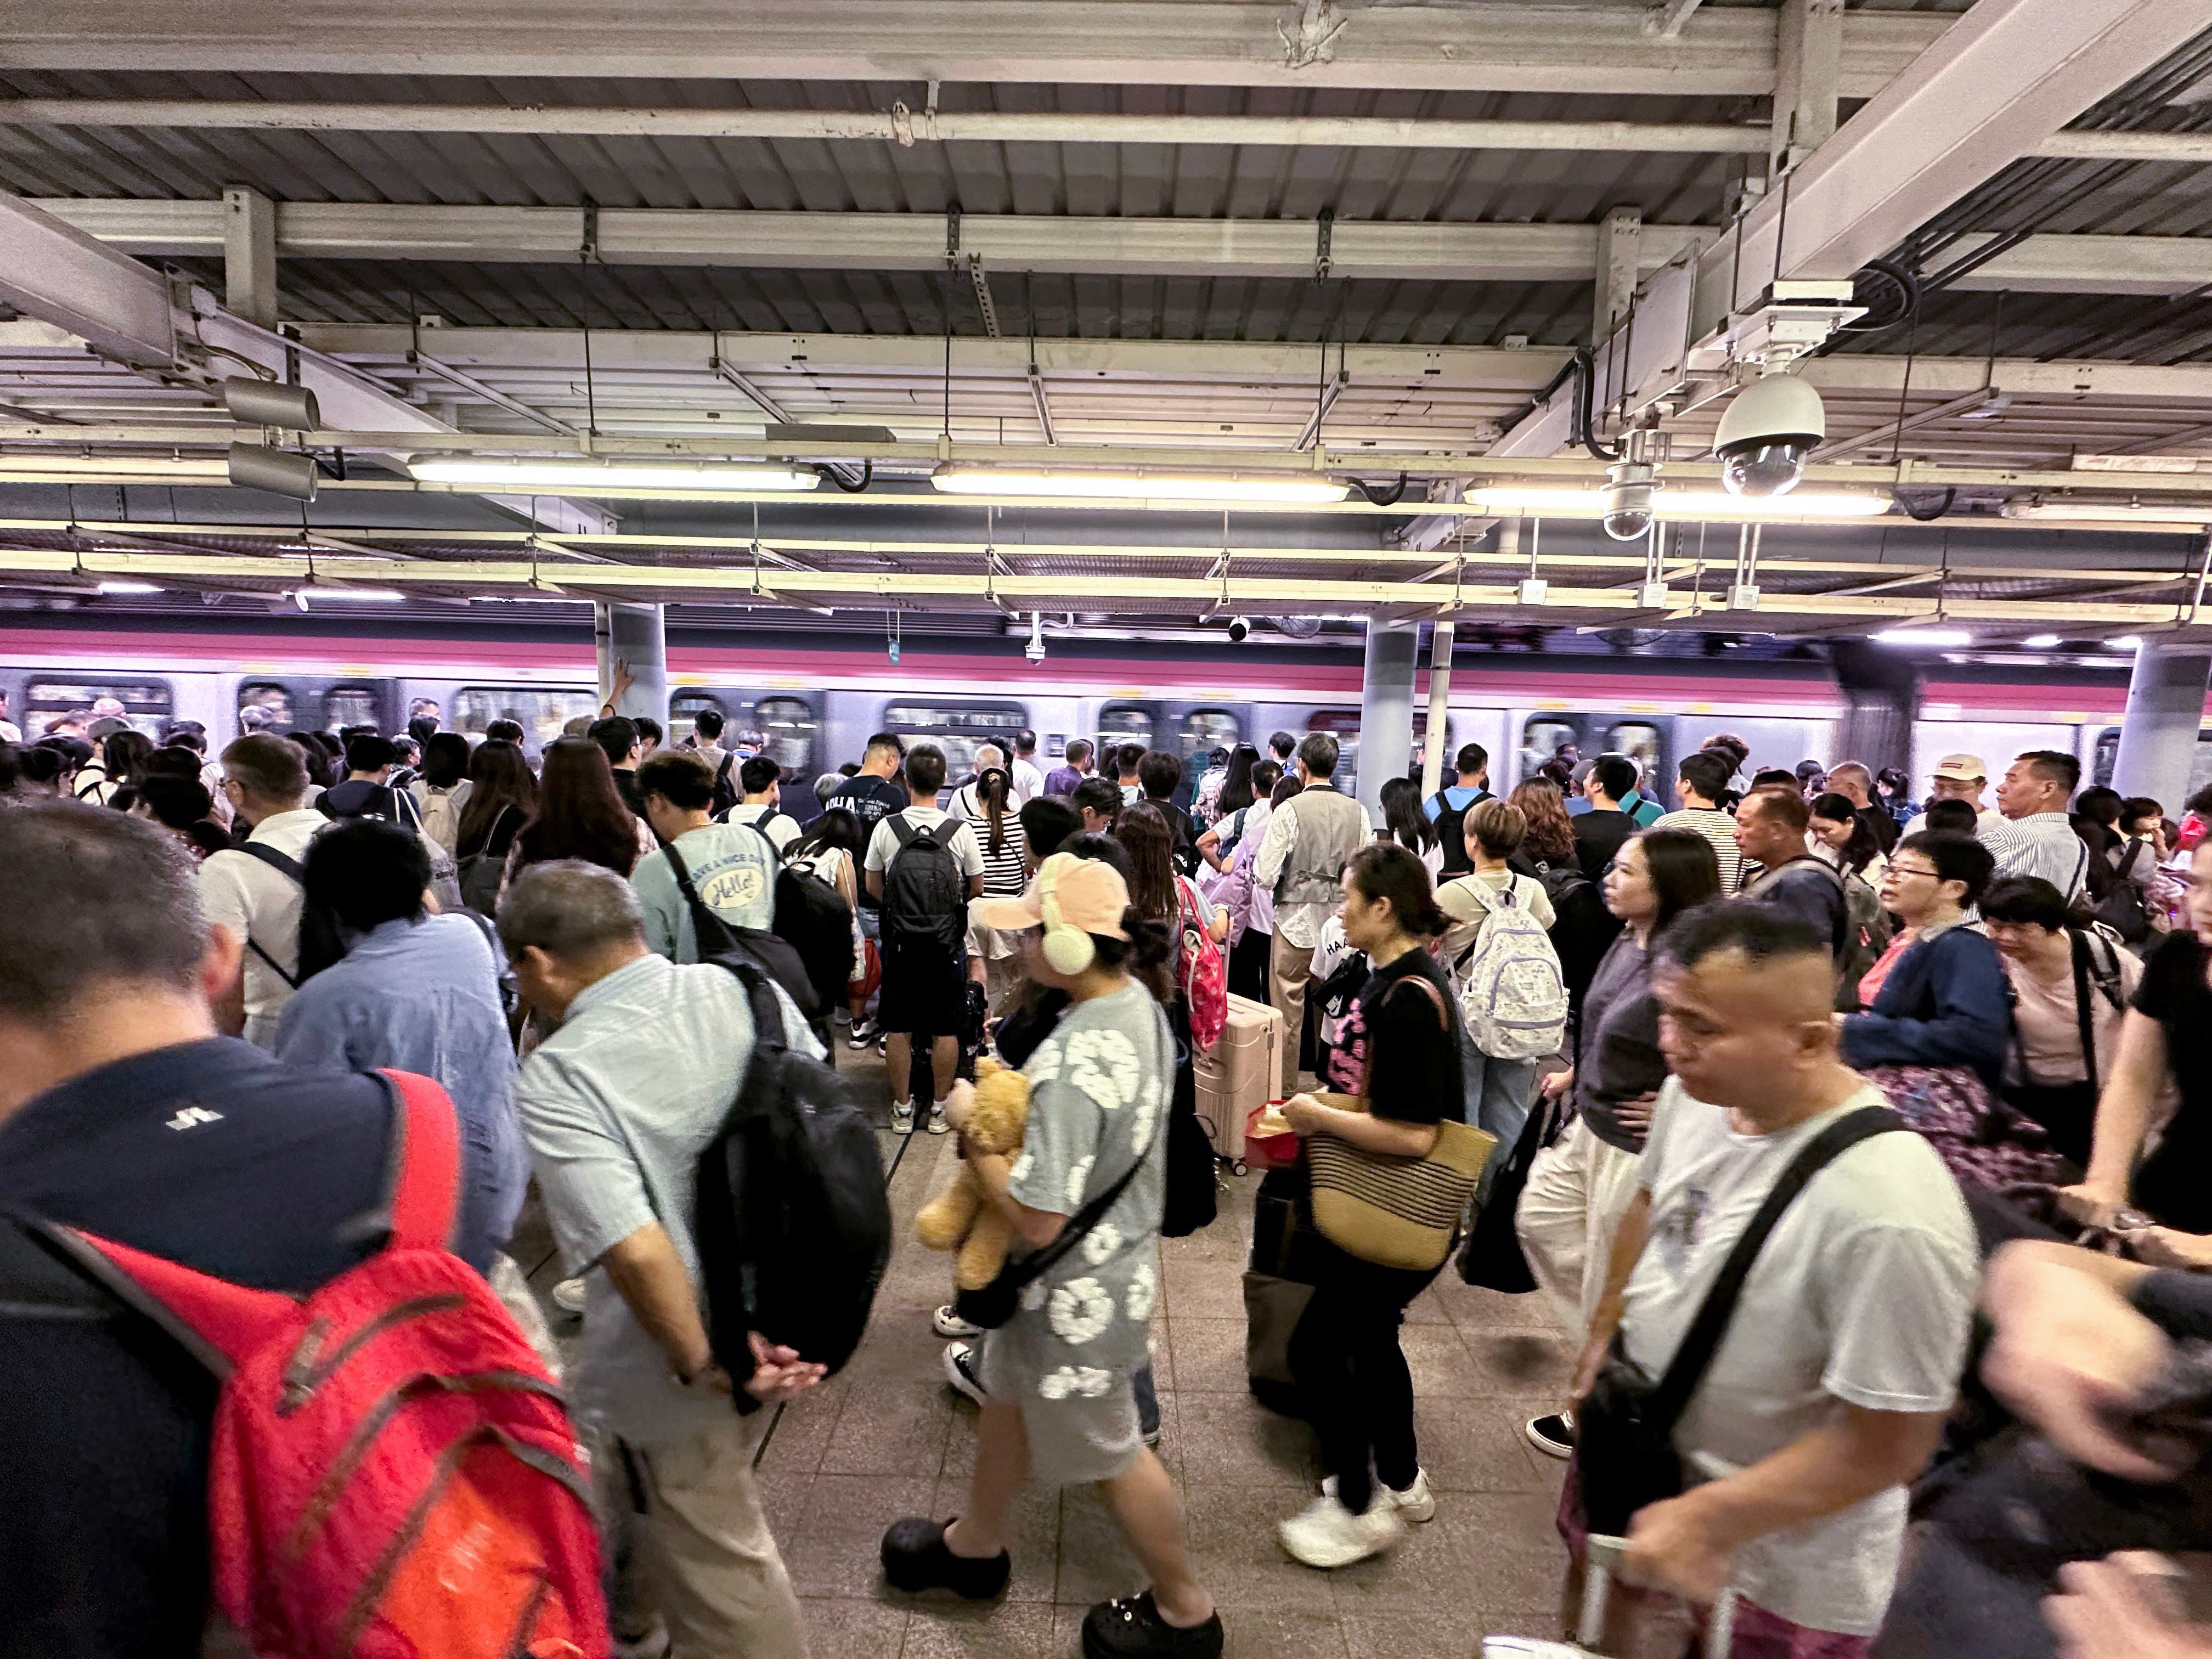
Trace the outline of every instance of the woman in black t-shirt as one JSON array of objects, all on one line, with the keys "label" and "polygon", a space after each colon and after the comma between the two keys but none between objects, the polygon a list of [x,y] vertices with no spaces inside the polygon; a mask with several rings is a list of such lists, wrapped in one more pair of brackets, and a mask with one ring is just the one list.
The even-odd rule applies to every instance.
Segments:
[{"label": "woman in black t-shirt", "polygon": [[[1412,1378],[1398,1339],[1404,1309],[1437,1275],[1361,1261],[1317,1235],[1312,1242],[1313,1296],[1290,1340],[1289,1358],[1334,1475],[1319,1499],[1279,1528],[1286,1550],[1304,1564],[1325,1569],[1346,1565],[1389,1547],[1407,1522],[1431,1519],[1436,1507],[1416,1453]],[[1373,971],[1349,1011],[1332,1062],[1332,1079],[1342,1091],[1364,1097],[1367,1111],[1346,1112],[1302,1094],[1285,1103],[1283,1115],[1301,1136],[1325,1132],[1373,1154],[1421,1156],[1433,1147],[1439,1122],[1463,1119],[1464,1102],[1455,1009],[1448,982],[1427,945],[1446,928],[1420,858],[1395,842],[1365,846],[1345,867],[1341,919],[1348,945],[1366,953]]]},{"label": "woman in black t-shirt", "polygon": [[[2212,1234],[2212,840],[2196,849],[2185,912],[2190,927],[2174,931],[2150,955],[2122,1029],[2118,1060],[2099,1102],[2089,1170],[2084,1183],[2066,1192],[2069,1209],[2100,1220],[2130,1199],[2164,1228],[2191,1234]],[[2156,1147],[2136,1170],[2134,1160],[2146,1138],[2153,1104],[2171,1085],[2178,1085],[2179,1102]]]}]

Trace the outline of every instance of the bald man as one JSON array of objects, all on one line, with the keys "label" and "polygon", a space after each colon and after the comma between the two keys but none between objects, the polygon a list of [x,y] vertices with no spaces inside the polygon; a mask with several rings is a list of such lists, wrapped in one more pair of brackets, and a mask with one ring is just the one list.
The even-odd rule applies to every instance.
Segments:
[{"label": "bald man", "polygon": [[[1726,1584],[1738,1590],[1737,1641],[1843,1659],[1868,1653],[1897,1577],[1910,1483],[1935,1450],[1964,1362],[1978,1266],[1975,1234],[1955,1184],[1927,1142],[1890,1119],[1841,1152],[1805,1185],[1759,1251],[1726,1333],[1674,1434],[1687,1490],[1635,1511],[1621,1571],[1631,1582],[1707,1602]],[[1828,951],[1813,928],[1769,906],[1715,903],[1686,912],[1656,946],[1662,1048],[1674,1074],[1663,1087],[1575,1389],[1584,1397],[1616,1335],[1626,1359],[1654,1377],[1662,1375],[1735,1244],[1784,1169],[1812,1139],[1883,1097],[1838,1059]],[[1594,1460],[1584,1479],[1597,1491],[1605,1472]],[[1650,1615],[1615,1598],[1626,1620]],[[1603,1455],[1595,1434],[1581,1455]]]}]

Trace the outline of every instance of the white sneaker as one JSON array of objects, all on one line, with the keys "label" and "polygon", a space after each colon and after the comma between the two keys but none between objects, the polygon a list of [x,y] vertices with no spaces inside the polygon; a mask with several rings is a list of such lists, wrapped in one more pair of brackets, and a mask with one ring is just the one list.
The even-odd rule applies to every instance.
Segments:
[{"label": "white sneaker", "polygon": [[[1379,1481],[1373,1483],[1375,1494],[1389,1496],[1401,1519],[1413,1524],[1425,1523],[1433,1519],[1437,1511],[1437,1504],[1424,1470],[1417,1470],[1416,1479],[1409,1487],[1401,1491],[1388,1487]],[[1322,1491],[1330,1499],[1335,1498],[1338,1488],[1337,1477],[1328,1476],[1322,1482]]]},{"label": "white sneaker", "polygon": [[671,1637],[664,1618],[659,1613],[654,1613],[645,1634],[635,1639],[616,1638],[613,1651],[616,1659],[665,1659],[671,1648]]},{"label": "white sneaker", "polygon": [[932,1328],[939,1338],[973,1340],[983,1335],[983,1328],[957,1316],[953,1304],[938,1306],[932,1316]]},{"label": "white sneaker", "polygon": [[915,1126],[915,1109],[913,1103],[894,1101],[891,1107],[891,1127],[896,1133],[903,1135],[911,1134]]},{"label": "white sneaker", "polygon": [[849,1047],[856,1050],[865,1049],[876,1036],[876,1028],[873,1021],[865,1015],[852,1022],[848,1039]]},{"label": "white sneaker", "polygon": [[550,1294],[555,1304],[564,1312],[580,1316],[585,1310],[587,1294],[585,1280],[580,1277],[561,1280],[556,1284]]},{"label": "white sneaker", "polygon": [[927,1133],[933,1135],[941,1135],[948,1133],[950,1127],[942,1103],[934,1103],[933,1107],[927,1123]]},{"label": "white sneaker", "polygon": [[943,1351],[942,1366],[947,1382],[957,1391],[980,1407],[988,1404],[988,1395],[981,1381],[975,1349],[967,1342],[953,1342]]},{"label": "white sneaker", "polygon": [[1379,1490],[1364,1514],[1354,1516],[1331,1495],[1316,1498],[1304,1512],[1279,1524],[1279,1535],[1286,1552],[1301,1564],[1323,1570],[1340,1568],[1369,1558],[1391,1547],[1403,1537],[1405,1528],[1391,1494]]}]

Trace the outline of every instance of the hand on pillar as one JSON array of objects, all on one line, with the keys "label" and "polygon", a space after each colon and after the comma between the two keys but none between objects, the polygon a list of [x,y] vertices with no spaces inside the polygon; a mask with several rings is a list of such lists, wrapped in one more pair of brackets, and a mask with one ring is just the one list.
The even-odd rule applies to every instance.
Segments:
[{"label": "hand on pillar", "polygon": [[617,657],[614,659],[611,689],[608,699],[602,710],[602,718],[612,717],[617,711],[618,705],[636,682],[627,659]]}]

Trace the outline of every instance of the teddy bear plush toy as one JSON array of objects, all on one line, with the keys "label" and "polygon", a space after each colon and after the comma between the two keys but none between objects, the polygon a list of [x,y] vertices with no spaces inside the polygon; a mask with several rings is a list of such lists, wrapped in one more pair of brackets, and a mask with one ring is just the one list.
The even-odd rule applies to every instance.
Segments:
[{"label": "teddy bear plush toy", "polygon": [[[952,1182],[918,1212],[916,1235],[925,1248],[957,1251],[956,1285],[963,1290],[979,1289],[991,1283],[1005,1263],[1012,1237],[1012,1224],[1001,1211],[988,1204],[971,1166],[963,1159]],[[967,1143],[991,1153],[1013,1157],[1023,1145],[1029,1106],[1029,1085],[1023,1075],[987,1057],[978,1061],[972,1111],[962,1132]]]}]

